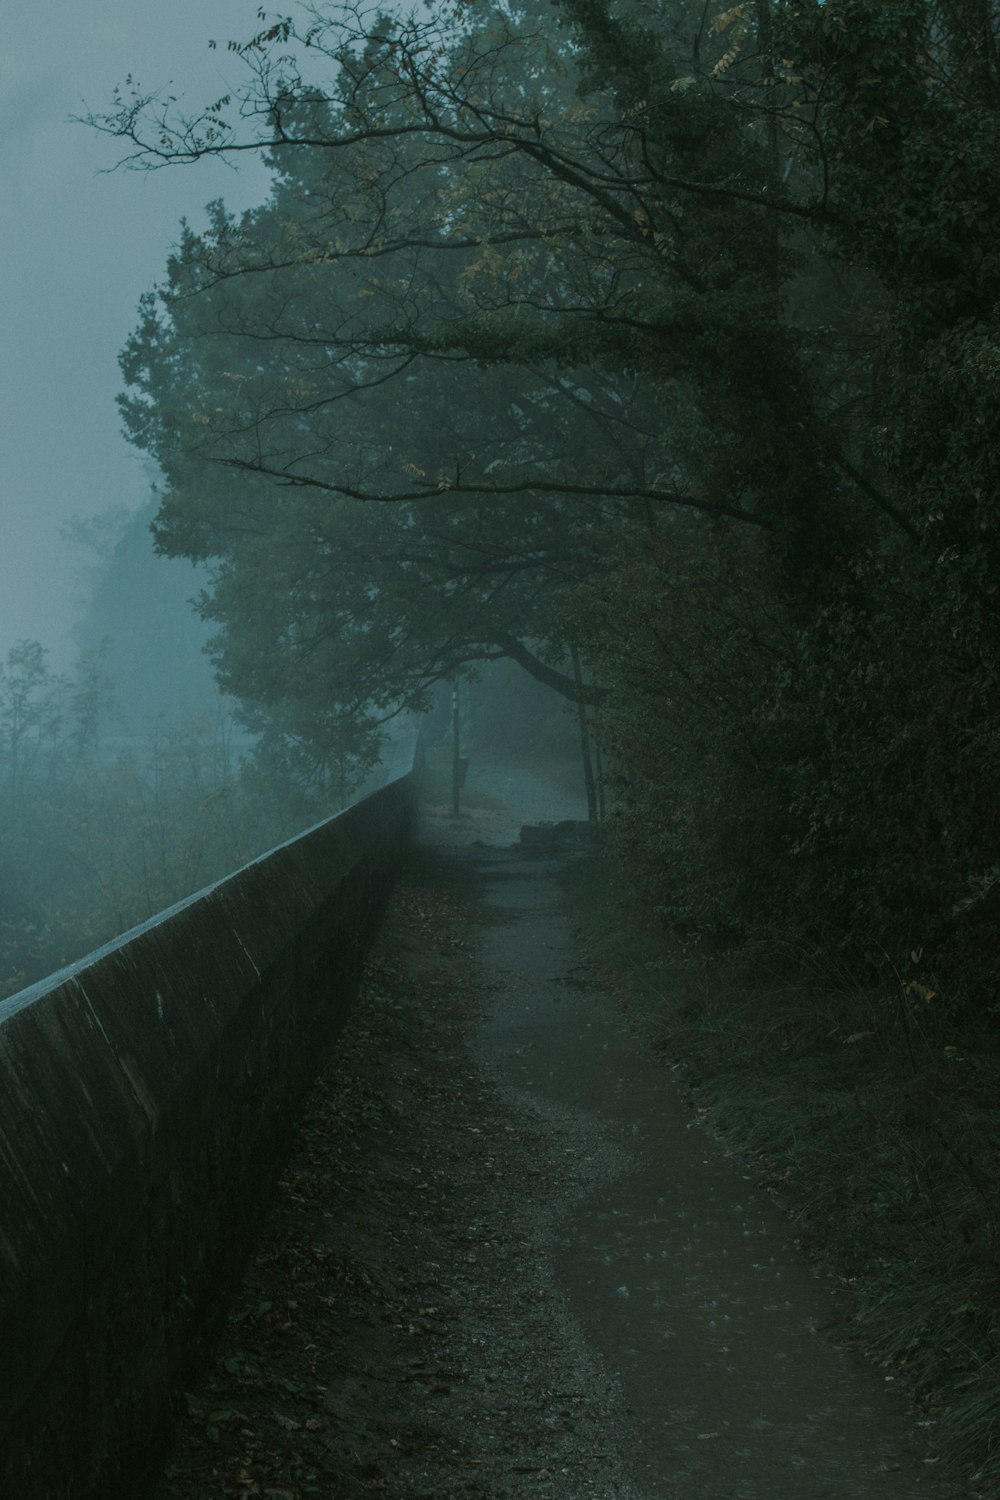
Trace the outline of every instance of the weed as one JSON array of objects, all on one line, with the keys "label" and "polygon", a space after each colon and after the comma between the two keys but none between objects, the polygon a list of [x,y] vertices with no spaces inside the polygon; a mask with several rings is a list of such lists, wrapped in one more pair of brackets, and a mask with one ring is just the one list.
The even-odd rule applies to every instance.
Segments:
[{"label": "weed", "polygon": [[592,960],[607,973],[634,1025],[684,1078],[703,1120],[751,1163],[793,1217],[800,1247],[852,1289],[855,1334],[880,1363],[908,1381],[937,1431],[941,1453],[976,1470],[976,1481],[994,1493],[1000,1485],[1000,1447],[995,1438],[1000,1407],[1000,1061],[993,1037],[941,1001],[926,977],[899,976],[895,989],[880,990],[856,978],[846,957],[836,954],[822,973],[789,953],[763,945],[723,957],[679,944],[635,903],[610,862],[597,855],[567,871],[567,889]]}]

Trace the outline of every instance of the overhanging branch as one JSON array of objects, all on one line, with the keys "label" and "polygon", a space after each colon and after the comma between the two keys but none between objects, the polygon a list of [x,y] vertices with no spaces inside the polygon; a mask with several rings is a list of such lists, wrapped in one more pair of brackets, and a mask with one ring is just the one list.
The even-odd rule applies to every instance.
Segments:
[{"label": "overhanging branch", "polygon": [[543,661],[517,638],[505,632],[492,631],[492,638],[505,654],[537,680],[571,702],[576,703],[596,704],[606,695],[603,689],[593,686],[578,687],[573,677],[559,671]]},{"label": "overhanging branch", "polygon": [[532,494],[551,494],[575,497],[627,500],[642,500],[674,505],[718,517],[725,517],[765,530],[773,529],[766,518],[738,507],[699,500],[678,490],[667,490],[646,486],[599,486],[533,480],[522,484],[502,486],[455,482],[387,494],[363,489],[345,482],[322,480],[314,476],[296,474],[253,461],[230,458],[209,460],[222,466],[271,478],[282,487],[311,488],[366,503],[387,504],[420,502],[459,495],[476,496],[482,498],[507,498]]}]

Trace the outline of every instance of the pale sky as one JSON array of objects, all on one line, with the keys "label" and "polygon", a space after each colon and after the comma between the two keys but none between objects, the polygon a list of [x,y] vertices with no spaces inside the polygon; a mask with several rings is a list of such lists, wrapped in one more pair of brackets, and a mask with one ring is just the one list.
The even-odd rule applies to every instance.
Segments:
[{"label": "pale sky", "polygon": [[67,667],[71,653],[67,635],[73,616],[73,557],[58,541],[63,521],[144,500],[148,480],[122,437],[114,397],[122,384],[116,358],[135,321],[139,296],[161,277],[182,216],[198,223],[205,203],[221,195],[237,210],[264,198],[268,180],[262,168],[245,165],[238,173],[214,162],[150,173],[103,173],[121,154],[115,144],[69,119],[109,103],[113,87],[131,73],[145,90],[171,83],[193,106],[213,99],[240,77],[239,63],[225,52],[225,42],[256,31],[258,0],[42,0],[41,4],[15,0],[6,10],[0,68],[0,658],[20,637],[34,638],[50,648],[54,666]]}]

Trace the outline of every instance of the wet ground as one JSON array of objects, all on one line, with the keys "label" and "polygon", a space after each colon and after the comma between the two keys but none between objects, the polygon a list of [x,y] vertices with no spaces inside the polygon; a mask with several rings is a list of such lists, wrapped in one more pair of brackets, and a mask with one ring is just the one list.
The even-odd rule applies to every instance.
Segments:
[{"label": "wet ground", "polygon": [[517,1110],[547,1122],[569,1163],[564,1190],[548,1204],[542,1241],[567,1308],[587,1347],[621,1394],[618,1441],[642,1500],[815,1500],[956,1494],[931,1463],[923,1432],[883,1376],[835,1337],[840,1314],[834,1290],[795,1255],[787,1220],[696,1125],[672,1086],[668,1071],[625,1028],[608,996],[582,966],[570,923],[561,909],[557,862],[496,850],[473,856],[483,900],[497,921],[483,936],[483,958],[495,982],[493,1002],[473,1042],[484,1065]]},{"label": "wet ground", "polygon": [[407,876],[383,934],[366,997],[308,1107],[296,1149],[232,1309],[216,1362],[190,1390],[173,1455],[154,1500],[205,1500],[230,1495],[288,1500],[373,1493],[399,1500],[841,1500],[951,1500],[971,1492],[935,1464],[916,1414],[882,1374],[839,1340],[836,1286],[797,1258],[786,1219],[698,1125],[673,1088],[669,1066],[632,1035],[583,959],[561,900],[561,858],[528,856],[508,844],[522,822],[581,816],[573,789],[514,772],[457,822],[438,809],[424,821],[426,852]]}]

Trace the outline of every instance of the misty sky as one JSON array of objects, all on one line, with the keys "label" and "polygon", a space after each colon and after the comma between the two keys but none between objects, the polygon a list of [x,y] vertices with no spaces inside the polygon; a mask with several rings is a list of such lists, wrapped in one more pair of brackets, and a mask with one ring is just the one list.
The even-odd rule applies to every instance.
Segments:
[{"label": "misty sky", "polygon": [[249,36],[256,28],[257,0],[172,0],[166,5],[134,0],[52,0],[32,9],[16,3],[8,15],[0,61],[0,202],[0,439],[2,530],[0,534],[0,658],[22,636],[41,640],[61,670],[73,655],[66,635],[74,615],[74,557],[58,540],[64,520],[143,501],[149,479],[122,437],[114,397],[121,385],[116,356],[134,323],[139,295],[160,278],[182,215],[198,223],[204,203],[221,195],[233,209],[249,206],[267,193],[264,170],[246,166],[238,173],[217,162],[159,172],[102,174],[121,154],[116,146],[68,117],[108,103],[114,85],[130,74],[148,89],[172,82],[193,105],[215,98],[240,76],[240,64],[224,51],[225,40]]}]

